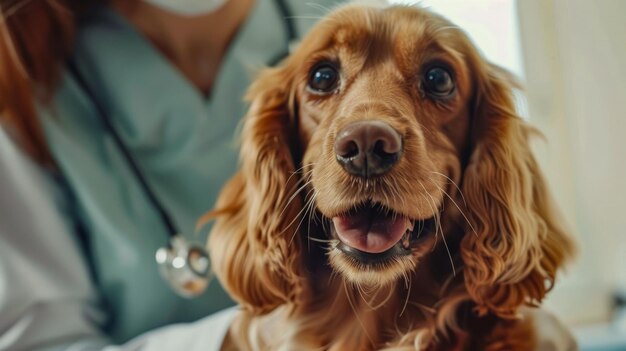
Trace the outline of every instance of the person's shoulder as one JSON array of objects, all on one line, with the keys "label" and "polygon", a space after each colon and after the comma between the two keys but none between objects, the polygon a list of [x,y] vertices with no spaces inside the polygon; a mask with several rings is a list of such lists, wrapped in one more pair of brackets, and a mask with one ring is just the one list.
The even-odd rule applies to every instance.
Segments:
[{"label": "person's shoulder", "polygon": [[28,177],[35,177],[39,178],[44,177],[43,169],[31,160],[19,146],[16,139],[12,137],[11,132],[0,126],[0,174],[6,185],[6,180],[14,180],[23,179],[25,174]]},{"label": "person's shoulder", "polygon": [[56,207],[65,205],[65,201],[62,190],[58,186],[57,181],[51,170],[47,169],[28,156],[20,147],[16,140],[11,136],[10,131],[4,129],[0,126],[0,179],[1,177],[4,185],[0,189],[0,193],[3,198],[0,203],[6,202],[5,211],[12,204],[24,202],[28,199],[37,199],[37,201],[32,201],[28,207],[35,206],[39,206],[44,207],[49,206]]}]

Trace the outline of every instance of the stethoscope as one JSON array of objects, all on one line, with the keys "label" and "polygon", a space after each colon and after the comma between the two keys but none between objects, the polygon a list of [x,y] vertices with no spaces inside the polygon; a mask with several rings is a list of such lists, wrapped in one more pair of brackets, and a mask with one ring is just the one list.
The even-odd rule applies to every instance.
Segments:
[{"label": "stethoscope", "polygon": [[[70,59],[67,64],[68,73],[73,76],[76,82],[86,95],[90,99],[105,130],[112,138],[142,190],[158,215],[167,231],[169,238],[167,245],[158,249],[155,254],[155,259],[158,265],[160,273],[164,279],[176,293],[183,297],[192,298],[202,294],[206,289],[209,283],[211,270],[209,257],[207,251],[201,246],[191,243],[180,233],[170,215],[156,196],[138,164],[133,157],[114,126],[105,108],[97,98],[74,61]],[[279,13],[282,18],[287,40],[287,46],[284,51],[274,57],[268,64],[273,66],[289,54],[290,47],[296,42],[297,36],[290,9],[284,0],[274,0]]]}]

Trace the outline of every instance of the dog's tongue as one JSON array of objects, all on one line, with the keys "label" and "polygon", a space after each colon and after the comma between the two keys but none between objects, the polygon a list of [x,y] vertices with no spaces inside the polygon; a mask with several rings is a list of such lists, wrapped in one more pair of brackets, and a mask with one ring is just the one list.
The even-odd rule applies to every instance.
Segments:
[{"label": "dog's tongue", "polygon": [[369,253],[380,253],[389,249],[399,242],[411,225],[410,220],[404,216],[387,214],[373,209],[363,209],[356,212],[332,218],[334,225],[338,237],[344,244],[361,251]]}]

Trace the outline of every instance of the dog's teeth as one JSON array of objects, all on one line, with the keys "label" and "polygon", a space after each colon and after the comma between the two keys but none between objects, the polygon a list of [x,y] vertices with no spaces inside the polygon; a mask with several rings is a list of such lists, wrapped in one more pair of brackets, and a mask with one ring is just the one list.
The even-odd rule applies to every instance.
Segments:
[{"label": "dog's teeth", "polygon": [[410,232],[412,232],[413,231],[415,222],[412,220],[407,220],[409,221],[408,230]]},{"label": "dog's teeth", "polygon": [[402,238],[402,245],[404,248],[408,248],[410,244],[410,235],[411,231],[407,231],[403,237]]}]

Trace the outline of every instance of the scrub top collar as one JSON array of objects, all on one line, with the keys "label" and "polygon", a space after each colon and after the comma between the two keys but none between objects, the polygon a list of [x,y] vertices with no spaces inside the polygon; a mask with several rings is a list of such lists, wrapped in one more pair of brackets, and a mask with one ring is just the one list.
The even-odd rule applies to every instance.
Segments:
[{"label": "scrub top collar", "polygon": [[[95,37],[91,31],[101,31],[104,23],[112,31],[108,33],[96,36],[102,40],[109,40],[108,45],[124,48],[125,53],[118,55],[94,55],[102,51],[97,46],[108,43],[83,40],[77,47],[77,64],[82,72],[89,72],[89,80],[96,95],[107,102],[123,102],[124,106],[109,105],[109,114],[125,139],[132,144],[135,138],[143,139],[140,134],[162,125],[156,116],[175,115],[179,118],[202,115],[214,119],[217,126],[221,124],[220,119],[239,119],[243,116],[223,116],[220,102],[243,98],[230,95],[229,86],[233,84],[234,79],[229,79],[229,73],[241,71],[250,77],[261,68],[267,65],[280,54],[286,52],[288,38],[283,25],[284,20],[274,0],[256,0],[242,26],[234,37],[222,60],[210,97],[203,96],[163,54],[144,36],[122,16],[107,6],[98,7],[87,18],[85,28],[81,28],[78,39]],[[125,76],[124,84],[120,85],[119,75],[121,70]],[[267,25],[274,22],[279,25]]]},{"label": "scrub top collar", "polygon": [[[271,64],[276,57],[288,53],[289,37],[285,30],[284,22],[294,20],[283,18],[277,0],[254,0],[246,19],[233,38],[222,59],[211,95],[207,97],[203,96],[165,56],[142,34],[124,18],[112,9],[107,7],[103,10],[104,16],[128,33],[129,41],[134,41],[141,51],[147,51],[150,55],[145,57],[155,57],[157,62],[153,65],[140,65],[136,68],[144,71],[136,74],[141,77],[146,73],[153,73],[160,76],[165,71],[171,71],[169,77],[178,87],[193,91],[192,95],[196,95],[209,106],[217,97],[212,94],[219,94],[220,88],[228,78],[225,73],[229,71],[230,66],[239,65],[245,68],[248,74],[253,74],[260,69]],[[280,25],[268,25],[268,23],[275,23]]]}]

